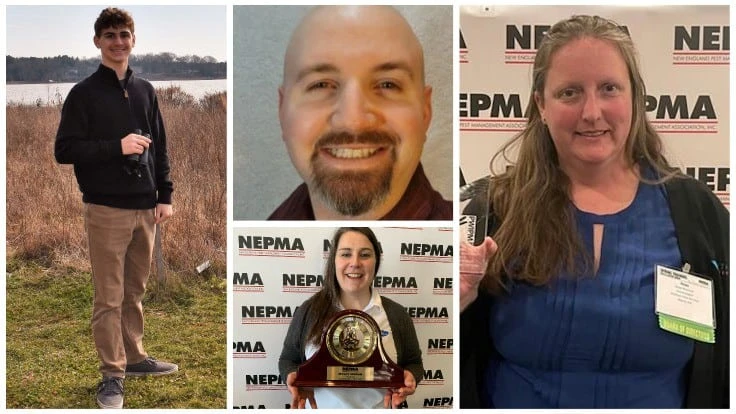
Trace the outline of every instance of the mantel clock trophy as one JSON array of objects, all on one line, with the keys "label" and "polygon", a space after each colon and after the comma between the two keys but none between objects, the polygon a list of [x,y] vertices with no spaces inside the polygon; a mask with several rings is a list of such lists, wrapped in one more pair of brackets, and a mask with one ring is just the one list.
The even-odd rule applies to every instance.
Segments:
[{"label": "mantel clock trophy", "polygon": [[403,370],[386,355],[381,340],[380,330],[374,319],[366,313],[358,310],[343,310],[334,315],[323,332],[320,346],[317,352],[309,359],[298,367],[294,385],[298,387],[333,387],[356,388],[399,388],[404,386]]}]

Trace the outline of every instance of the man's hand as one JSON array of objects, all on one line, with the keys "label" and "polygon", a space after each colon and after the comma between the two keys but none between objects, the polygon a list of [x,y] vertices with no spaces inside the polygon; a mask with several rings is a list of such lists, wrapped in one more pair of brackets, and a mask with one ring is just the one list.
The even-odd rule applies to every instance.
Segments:
[{"label": "man's hand", "polygon": [[461,312],[478,297],[478,287],[485,274],[488,263],[497,250],[497,244],[487,235],[482,244],[476,247],[465,242],[461,242],[460,251],[460,300]]},{"label": "man's hand", "polygon": [[397,389],[387,389],[384,398],[384,408],[397,408],[406,400],[407,396],[414,394],[416,390],[416,381],[412,373],[408,370],[404,370],[404,387]]},{"label": "man's hand", "polygon": [[300,388],[293,385],[296,378],[296,372],[290,372],[287,377],[287,387],[292,396],[291,409],[305,409],[307,400],[309,401],[311,408],[316,409],[317,405],[314,396],[314,391],[310,388]]},{"label": "man's hand", "polygon": [[155,224],[163,223],[166,220],[173,215],[173,208],[171,204],[157,204],[155,208]]},{"label": "man's hand", "polygon": [[122,150],[123,155],[140,154],[144,152],[145,148],[148,148],[150,143],[151,143],[151,139],[141,135],[131,133],[126,136],[121,140],[121,144]]}]

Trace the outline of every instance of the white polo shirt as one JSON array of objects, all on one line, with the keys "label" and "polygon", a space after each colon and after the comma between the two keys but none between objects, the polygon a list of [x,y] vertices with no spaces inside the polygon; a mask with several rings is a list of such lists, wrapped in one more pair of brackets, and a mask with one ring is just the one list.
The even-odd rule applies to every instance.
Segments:
[{"label": "white polo shirt", "polygon": [[[351,388],[319,387],[314,389],[315,400],[318,408],[383,408],[383,402],[386,390],[369,388]],[[379,327],[384,350],[389,358],[398,363],[396,347],[387,317],[382,305],[381,298],[373,288],[371,299],[363,311],[370,315],[376,322]],[[318,351],[319,347],[310,342],[305,348],[305,355],[308,359]],[[340,311],[344,309],[340,303]],[[306,407],[311,407],[308,401]]]}]

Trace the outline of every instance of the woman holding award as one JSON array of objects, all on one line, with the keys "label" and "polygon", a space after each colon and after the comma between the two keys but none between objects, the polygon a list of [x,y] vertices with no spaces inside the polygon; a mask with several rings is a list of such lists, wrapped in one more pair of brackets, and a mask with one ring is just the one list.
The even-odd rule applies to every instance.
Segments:
[{"label": "woman holding award", "polygon": [[[717,408],[728,407],[728,307],[729,219],[727,210],[706,186],[674,169],[663,156],[662,141],[645,116],[645,90],[630,35],[616,23],[596,16],[574,16],[553,25],[544,36],[536,53],[526,129],[513,139],[519,149],[515,165],[490,180],[489,194],[473,200],[469,214],[488,216],[488,238],[478,246],[462,245],[460,251],[461,355],[461,408]],[[508,144],[498,156],[505,157]]]},{"label": "woman holding award", "polygon": [[[292,396],[292,408],[320,408],[396,408],[410,395],[414,393],[423,373],[421,352],[413,323],[403,306],[377,293],[372,287],[380,262],[379,242],[371,229],[362,227],[339,228],[334,235],[326,265],[323,288],[297,308],[290,324],[279,361],[279,370]],[[348,355],[360,354],[360,344],[371,344],[371,337],[367,334],[374,325],[376,348],[398,364],[399,375],[403,377],[403,385],[391,388],[357,387],[353,388],[331,387],[311,387],[297,386],[297,369],[315,354],[319,354],[327,344],[322,343],[324,330],[340,333],[335,335],[338,349],[329,351],[339,360],[341,351]],[[369,315],[363,325],[347,324],[333,328],[334,318],[346,310],[357,310]],[[367,379],[374,373],[363,368],[347,367],[348,372],[353,371],[362,376],[363,384],[371,384]],[[338,370],[342,367],[322,367],[328,369]],[[360,322],[362,317],[348,316]]]}]

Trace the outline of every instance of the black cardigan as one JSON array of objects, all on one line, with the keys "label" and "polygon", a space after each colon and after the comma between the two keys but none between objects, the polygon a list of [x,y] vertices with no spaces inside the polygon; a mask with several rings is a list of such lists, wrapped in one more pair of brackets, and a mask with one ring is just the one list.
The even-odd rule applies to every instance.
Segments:
[{"label": "black cardigan", "polygon": [[[694,353],[689,364],[688,387],[685,408],[729,408],[729,282],[728,278],[729,256],[729,213],[713,193],[703,183],[685,176],[667,181],[665,185],[682,259],[691,265],[691,271],[707,277],[713,280],[716,314],[716,344],[711,344],[695,341]],[[493,298],[480,292],[478,299],[466,308],[460,318],[460,408],[483,408],[480,396],[484,386],[482,381],[488,363],[496,352],[493,348],[489,330],[489,308]],[[487,234],[492,235],[500,224],[490,218]],[[472,203],[468,207],[468,213],[478,215]],[[720,263],[720,269],[716,269],[712,262]]]}]

